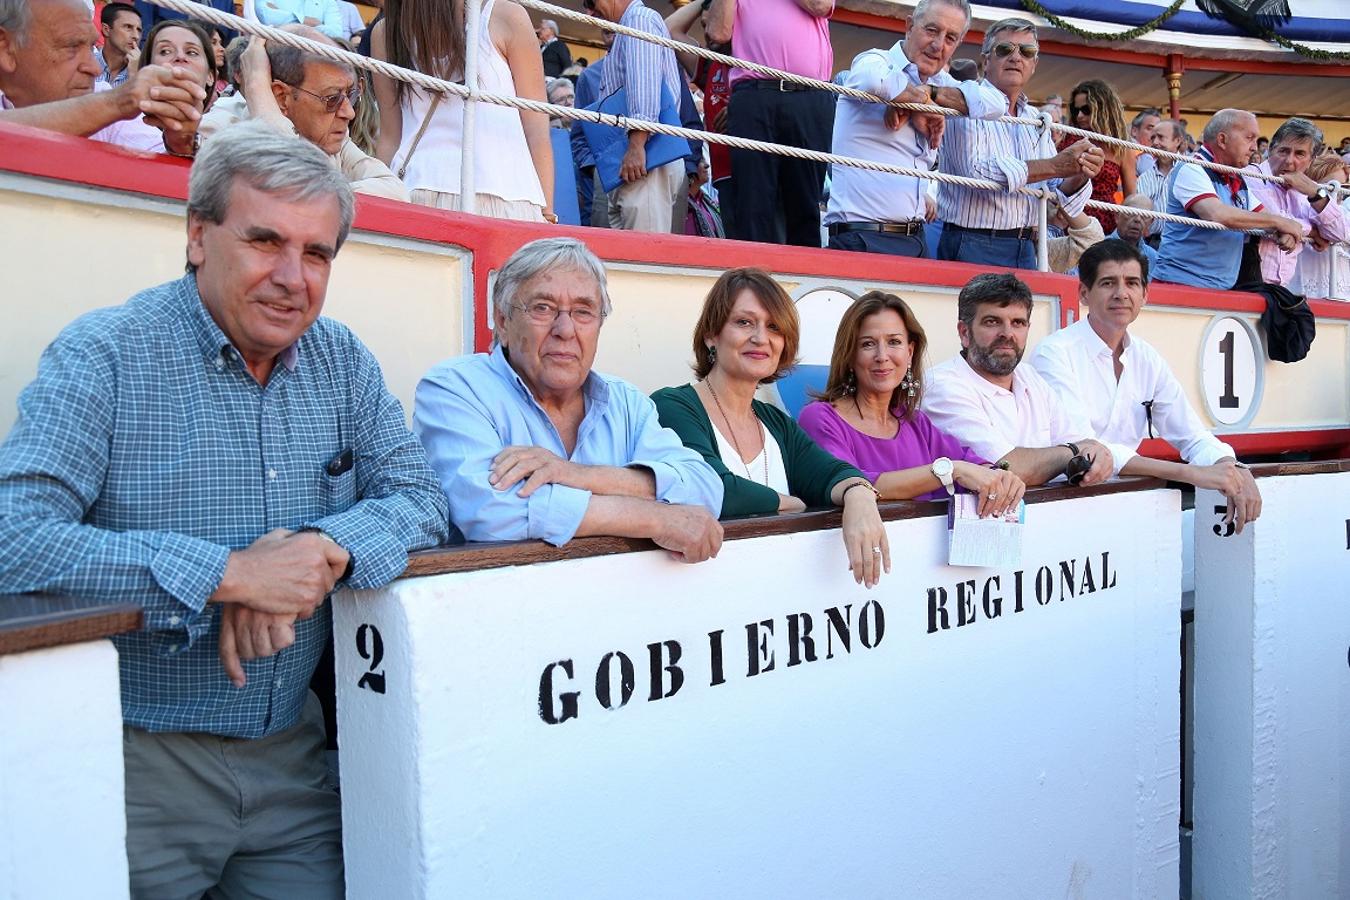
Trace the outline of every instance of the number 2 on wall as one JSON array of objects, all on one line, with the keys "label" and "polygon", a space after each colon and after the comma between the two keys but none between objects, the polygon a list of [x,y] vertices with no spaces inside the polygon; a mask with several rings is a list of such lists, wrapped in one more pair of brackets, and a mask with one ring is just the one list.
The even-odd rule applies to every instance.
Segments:
[{"label": "number 2 on wall", "polygon": [[384,670],[377,670],[382,662],[384,650],[382,638],[377,628],[370,624],[361,624],[356,633],[356,648],[361,658],[369,662],[368,671],[362,674],[357,683],[358,688],[370,690],[375,693],[384,694],[386,689]]},{"label": "number 2 on wall", "polygon": [[1224,390],[1219,399],[1219,406],[1223,409],[1235,409],[1240,407],[1240,399],[1234,392],[1234,332],[1229,332],[1219,341],[1218,348],[1224,360],[1224,371],[1223,380]]}]

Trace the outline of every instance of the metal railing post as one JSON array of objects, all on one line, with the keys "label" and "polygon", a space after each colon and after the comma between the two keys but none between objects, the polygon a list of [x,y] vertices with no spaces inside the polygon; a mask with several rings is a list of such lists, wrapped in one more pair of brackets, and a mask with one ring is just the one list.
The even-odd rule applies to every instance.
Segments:
[{"label": "metal railing post", "polygon": [[1046,272],[1050,271],[1048,255],[1048,198],[1042,193],[1037,202],[1037,216],[1038,220],[1037,237],[1037,264],[1039,271]]},{"label": "metal railing post", "polygon": [[465,0],[465,20],[466,38],[464,68],[465,87],[470,91],[463,105],[461,148],[460,210],[467,213],[476,213],[475,154],[475,123],[479,90],[478,67],[478,36],[481,11],[479,0]]}]

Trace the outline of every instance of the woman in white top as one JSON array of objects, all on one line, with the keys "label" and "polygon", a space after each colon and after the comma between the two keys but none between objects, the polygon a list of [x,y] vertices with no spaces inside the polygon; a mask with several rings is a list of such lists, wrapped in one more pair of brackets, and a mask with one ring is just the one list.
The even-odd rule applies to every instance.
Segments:
[{"label": "woman in white top", "polygon": [[[162,20],[146,35],[137,66],[157,65],[184,69],[193,73],[206,90],[206,98],[200,111],[205,112],[214,96],[217,68],[206,28],[192,20]],[[166,132],[164,123],[155,117],[146,115],[115,122],[90,137],[136,150],[193,157],[196,145],[196,128]]]},{"label": "woman in white top", "polygon": [[[447,93],[433,106],[433,95],[405,82],[374,75],[374,88],[380,111],[380,132],[375,154],[403,178],[415,203],[447,209],[459,209],[463,110],[463,100]],[[476,110],[474,159],[476,212],[486,216],[531,221],[557,221],[552,211],[553,165],[547,115],[480,102]],[[373,57],[449,81],[462,82],[465,53],[464,0],[387,0],[383,19],[370,33]],[[546,101],[542,63],[533,26],[524,8],[509,0],[486,0],[482,7],[478,40],[478,86],[481,91]]]},{"label": "woman in white top", "polygon": [[[1346,258],[1347,247],[1328,247],[1322,251],[1311,245],[1304,248],[1298,259],[1295,278],[1289,287],[1295,292],[1311,298],[1345,300],[1350,298],[1350,264]],[[1343,186],[1350,182],[1350,164],[1333,153],[1316,158],[1310,165],[1306,174],[1320,185],[1334,180]],[[1332,201],[1341,203],[1346,213],[1350,216],[1350,196]],[[1333,258],[1336,266],[1336,285],[1333,293],[1330,275]]]}]

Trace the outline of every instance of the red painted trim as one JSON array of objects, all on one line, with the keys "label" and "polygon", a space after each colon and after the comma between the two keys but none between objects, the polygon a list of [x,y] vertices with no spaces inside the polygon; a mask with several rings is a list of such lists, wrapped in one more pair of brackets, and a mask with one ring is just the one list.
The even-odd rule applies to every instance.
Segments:
[{"label": "red painted trim", "polygon": [[[1232,446],[1241,456],[1272,455],[1296,451],[1313,453],[1319,458],[1343,458],[1350,454],[1350,429],[1329,429],[1322,430],[1284,431],[1261,433],[1231,434],[1218,434],[1219,439]],[[1145,440],[1139,447],[1139,453],[1147,457],[1179,461],[1180,457],[1171,445],[1160,439]]]},{"label": "red painted trim", "polygon": [[1201,200],[1209,198],[1218,199],[1217,195],[1213,193],[1204,193],[1194,197],[1183,206],[1189,212],[1194,204]]}]

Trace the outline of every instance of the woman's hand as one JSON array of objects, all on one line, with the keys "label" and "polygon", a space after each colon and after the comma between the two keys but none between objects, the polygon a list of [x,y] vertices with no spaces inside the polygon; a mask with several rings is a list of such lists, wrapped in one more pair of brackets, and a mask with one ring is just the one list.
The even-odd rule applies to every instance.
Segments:
[{"label": "woman's hand", "polygon": [[982,517],[990,516],[999,517],[1016,507],[1023,497],[1026,489],[1025,483],[1010,471],[982,466],[963,461],[953,461],[953,478],[961,487],[979,495],[978,515]]},{"label": "woman's hand", "polygon": [[890,561],[888,539],[877,507],[876,496],[869,487],[855,487],[844,492],[842,534],[851,568],[856,582],[871,588],[877,584],[883,571],[890,573]]}]

